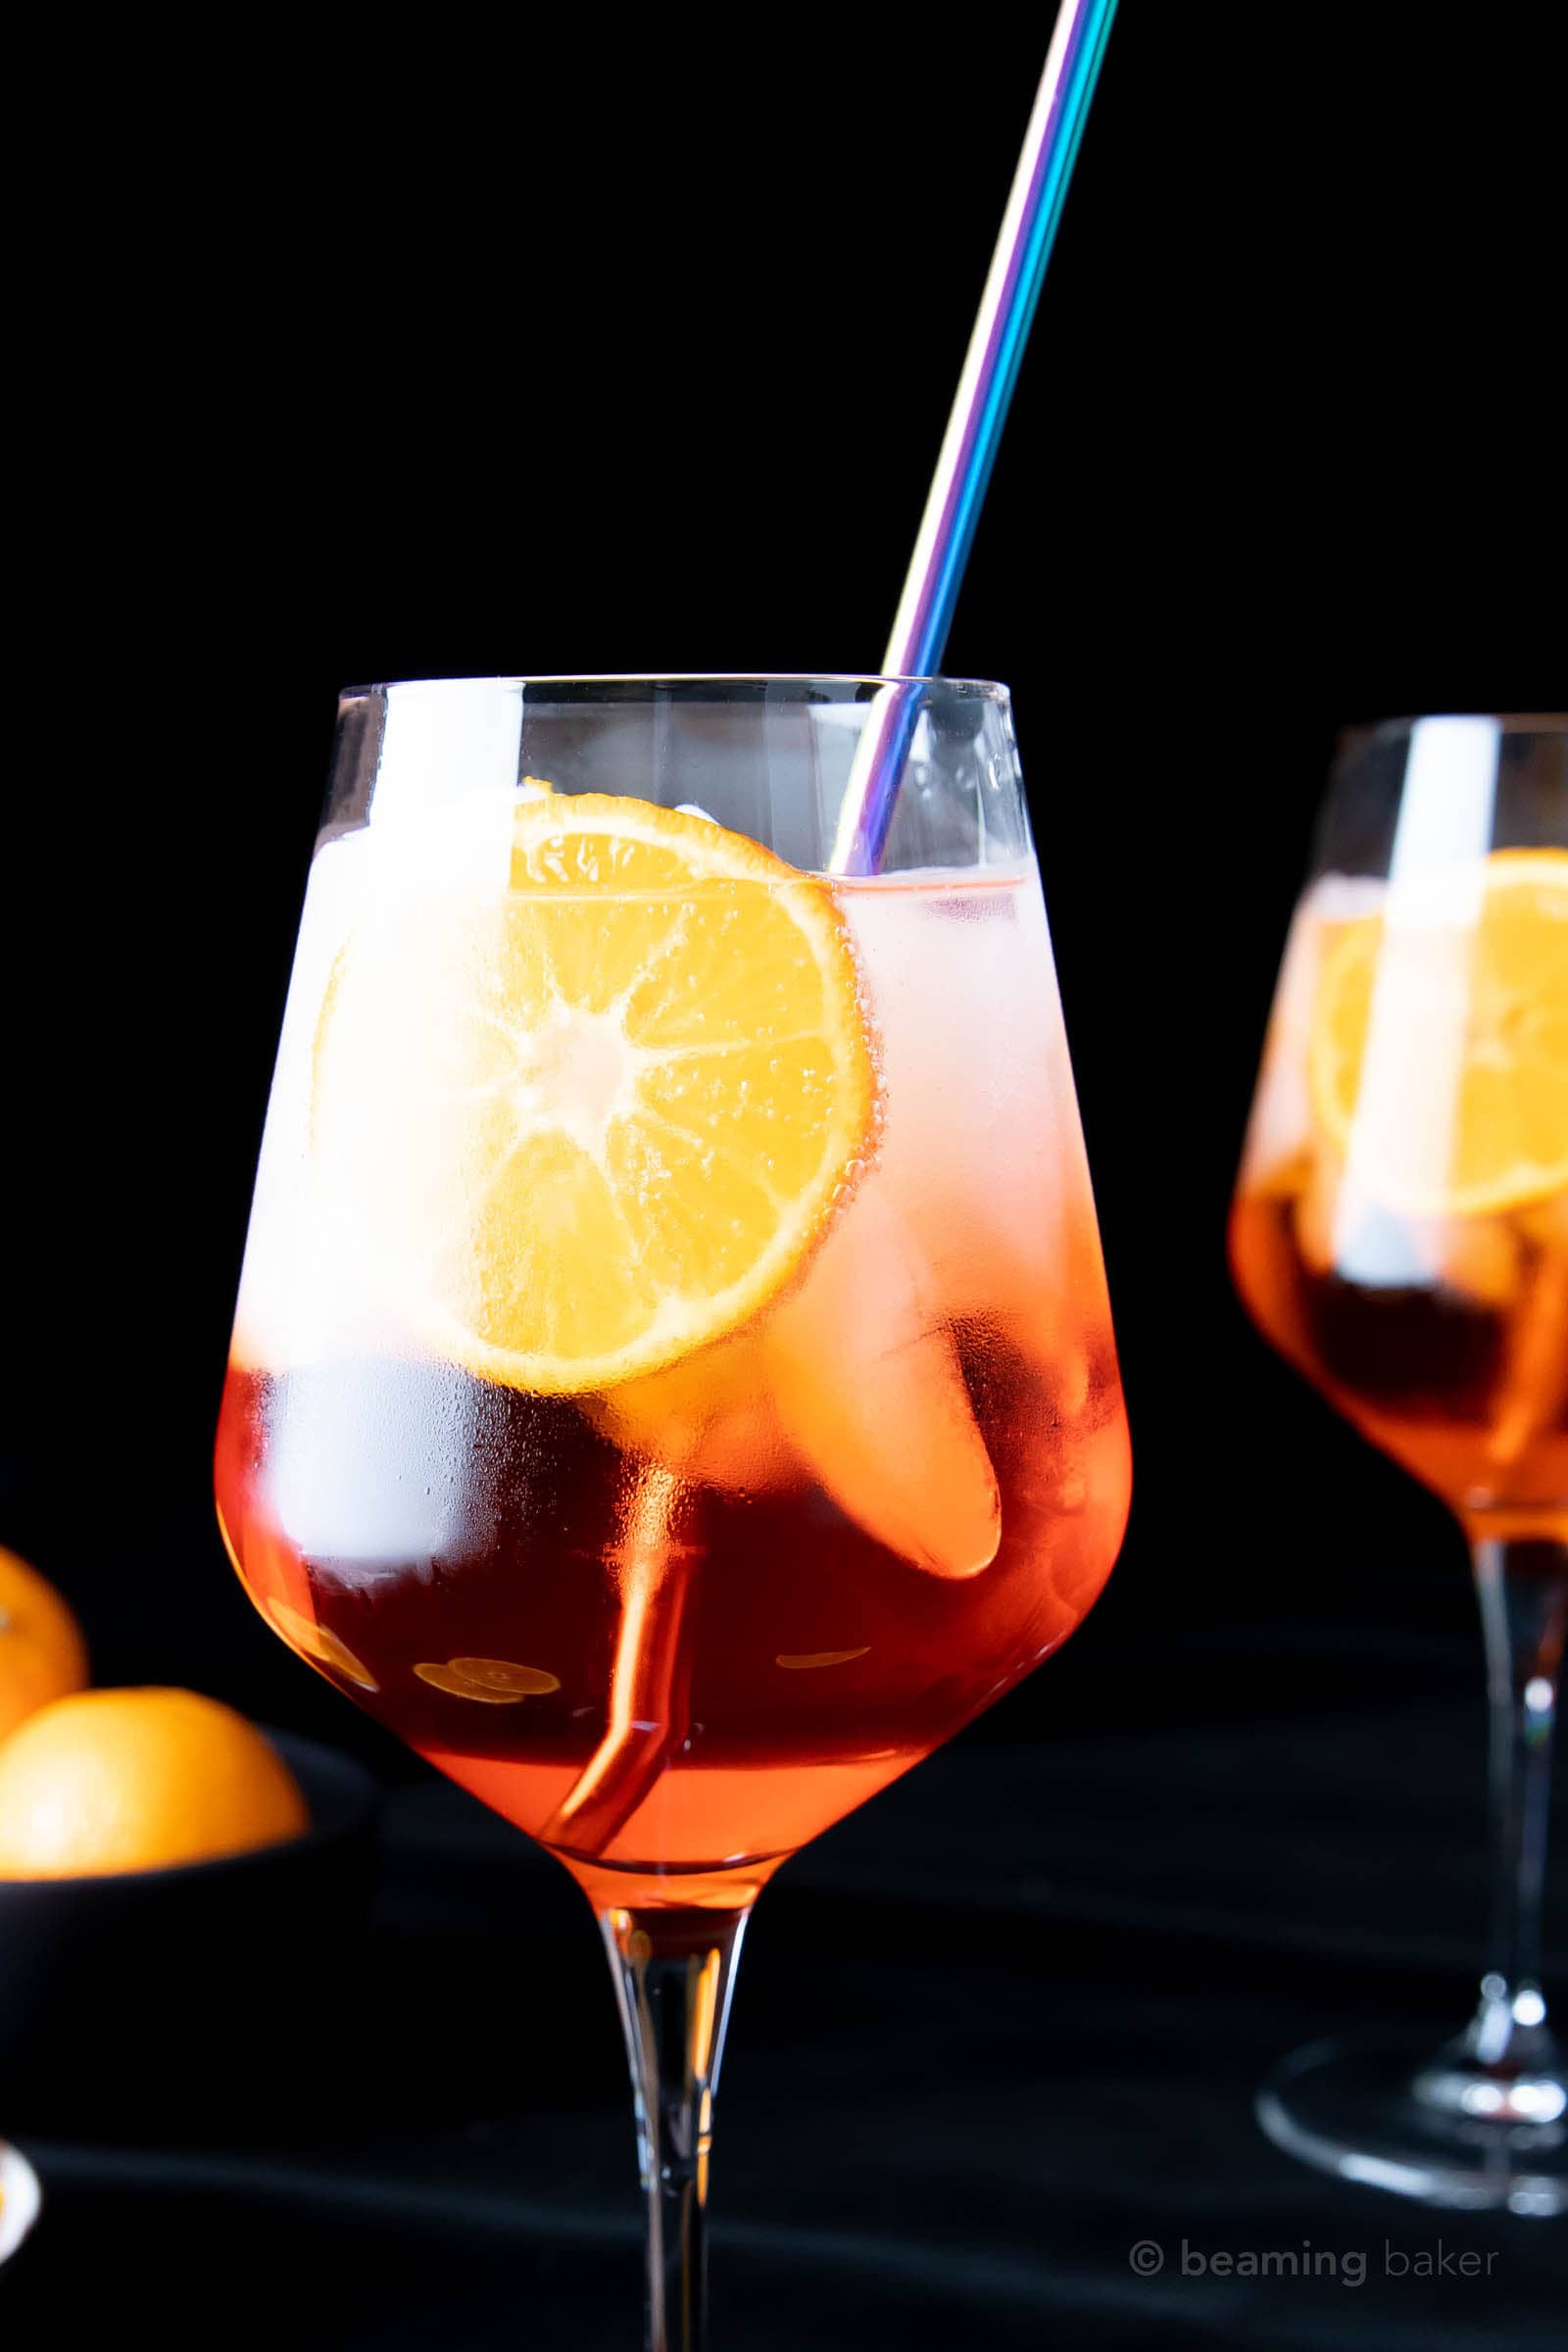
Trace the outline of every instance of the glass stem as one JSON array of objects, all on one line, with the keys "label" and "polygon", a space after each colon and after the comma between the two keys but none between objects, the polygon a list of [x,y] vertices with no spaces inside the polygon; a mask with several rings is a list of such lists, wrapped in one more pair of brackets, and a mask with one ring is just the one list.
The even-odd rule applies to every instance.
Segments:
[{"label": "glass stem", "polygon": [[748,1912],[691,1908],[607,1909],[599,1915],[616,1989],[630,2064],[642,2179],[647,2201],[647,2308],[645,2352],[705,2352],[708,2343],[705,2218],[713,2105],[734,1977]]},{"label": "glass stem", "polygon": [[1552,1736],[1568,1599],[1568,1545],[1544,1540],[1493,1541],[1475,1543],[1474,1565],[1486,1642],[1491,1727],[1490,1822],[1492,1884],[1490,1940],[1480,2007],[1468,2037],[1472,2057],[1488,2068],[1536,2072],[1553,2057],[1542,1987],[1541,1915],[1547,1831]]}]

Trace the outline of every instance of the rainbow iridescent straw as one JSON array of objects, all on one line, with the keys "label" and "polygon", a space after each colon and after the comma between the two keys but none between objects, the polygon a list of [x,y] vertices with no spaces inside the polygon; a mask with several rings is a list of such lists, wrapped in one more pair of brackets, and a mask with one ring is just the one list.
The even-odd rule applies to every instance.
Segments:
[{"label": "rainbow iridescent straw", "polygon": [[[938,667],[1114,15],[1115,0],[1062,0],[897,615],[882,662],[881,675],[910,680],[934,674]],[[918,710],[918,696],[895,686],[880,694],[862,731],[827,870],[842,874],[868,874],[878,868]]]}]

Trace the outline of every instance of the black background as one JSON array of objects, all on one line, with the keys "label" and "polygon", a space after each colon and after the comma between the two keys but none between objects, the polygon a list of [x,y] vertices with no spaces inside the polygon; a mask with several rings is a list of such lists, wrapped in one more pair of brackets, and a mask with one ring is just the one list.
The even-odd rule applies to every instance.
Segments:
[{"label": "black background", "polygon": [[[13,778],[11,1234],[3,1537],[60,1580],[85,1617],[102,1680],[187,1683],[365,1755],[414,1788],[416,1768],[261,1632],[223,1563],[208,1501],[208,1456],[269,1071],[341,684],[405,674],[876,666],[1047,40],[1046,21],[984,8],[931,37],[873,13],[805,9],[753,25],[441,21],[352,42],[299,29],[136,37],[38,85],[59,167],[22,253],[27,417],[16,473],[42,508],[15,573],[32,622],[11,683],[36,744]],[[1545,9],[1494,6],[1482,24],[1412,5],[1176,7],[1124,0],[945,662],[1012,686],[1128,1380],[1138,1494],[1123,1561],[1088,1628],[932,1774],[920,1884],[979,1886],[972,1942],[951,1908],[919,2012],[961,2004],[982,1942],[1049,2040],[1052,1985],[1029,1908],[1006,1909],[1031,1823],[987,1844],[999,1786],[1071,1789],[1078,1865],[1132,1915],[1175,1850],[1221,1908],[1176,1961],[1154,1936],[1090,2035],[1156,1977],[1171,1987],[1155,2051],[1223,2027],[1203,2006],[1264,1919],[1298,1977],[1257,2030],[1257,2063],[1327,2017],[1394,2014],[1428,1962],[1433,2014],[1459,2013],[1479,1917],[1479,1664],[1461,1544],[1439,1506],[1356,1441],[1264,1350],[1227,1289],[1223,1221],[1276,962],[1337,729],[1356,719],[1433,710],[1564,705],[1562,45]],[[1257,2305],[1139,2300],[1110,2223],[1075,2217],[1128,2300],[1077,2320],[1083,2342],[1311,2341],[1324,2301]],[[1242,2058],[1217,2134],[1181,2155],[1195,2216],[1217,2180],[1268,2171],[1279,2243],[1329,2196],[1346,2245],[1431,2219],[1320,2188],[1250,2138]],[[940,2155],[941,2119],[896,2121],[893,2089],[917,2064],[887,2022],[885,2070],[830,2203],[866,2222],[896,2135]],[[796,2017],[763,1925],[738,2029],[779,2083],[821,2021]],[[917,1819],[916,1781],[822,1846],[821,1887]],[[1144,2063],[1093,2163],[1137,2178],[1160,2095]],[[529,1867],[542,1945],[597,1966],[565,1882]],[[610,2006],[584,1993],[588,2103],[615,2096]],[[1459,2343],[1530,2323],[1524,2255]],[[841,1934],[804,1860],[766,1907]],[[455,1900],[437,1838],[414,1878],[433,1918]],[[1332,1994],[1298,1956],[1319,1931],[1347,1973]],[[1269,1792],[1250,1846],[1221,1790]],[[1410,2297],[1383,2314],[1383,2342],[1417,2323]],[[1092,2081],[1054,2128],[1080,2139]]]}]

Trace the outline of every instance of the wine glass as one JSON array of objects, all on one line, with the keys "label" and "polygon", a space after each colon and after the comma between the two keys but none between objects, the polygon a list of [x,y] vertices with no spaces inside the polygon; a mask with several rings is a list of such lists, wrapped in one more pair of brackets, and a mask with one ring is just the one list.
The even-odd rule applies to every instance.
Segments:
[{"label": "wine glass", "polygon": [[1331,780],[1309,880],[1288,938],[1233,1209],[1230,1257],[1242,1298],[1264,1334],[1374,1445],[1436,1492],[1458,1519],[1471,1547],[1485,1635],[1491,1709],[1492,1923],[1478,2009],[1469,2027],[1437,2052],[1407,2038],[1315,2045],[1287,2061],[1260,2094],[1259,2119],[1277,2143],[1321,2168],[1438,2204],[1554,2214],[1568,2205],[1568,2079],[1541,1985],[1540,1923],[1552,1724],[1568,1596],[1568,718],[1443,715],[1384,725],[1348,741]]},{"label": "wine glass", "polygon": [[40,2192],[36,2174],[22,2153],[8,2142],[0,2139],[0,2265],[19,2249],[37,2217],[40,2203]]},{"label": "wine glass", "polygon": [[1129,1450],[1097,1227],[1004,689],[933,679],[907,688],[910,752],[881,870],[854,881],[821,872],[885,680],[687,679],[410,681],[344,696],[323,831],[309,882],[255,1194],[217,1449],[219,1516],[238,1574],[270,1625],[341,1690],[564,1861],[602,1922],[630,2056],[648,2217],[648,2347],[704,2342],[704,2220],[712,2109],[735,1963],[751,1904],[784,1859],[988,1707],[1075,1629],[1108,1575],[1128,1509]]}]

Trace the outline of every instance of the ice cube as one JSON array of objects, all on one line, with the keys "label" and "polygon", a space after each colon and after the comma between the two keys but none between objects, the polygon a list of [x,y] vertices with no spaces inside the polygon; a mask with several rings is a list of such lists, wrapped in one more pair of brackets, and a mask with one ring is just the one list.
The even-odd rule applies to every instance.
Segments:
[{"label": "ice cube", "polygon": [[1427,1246],[1439,1284],[1470,1303],[1494,1309],[1507,1306],[1519,1289],[1521,1254],[1518,1235],[1506,1217],[1486,1215],[1433,1220],[1427,1229]]},{"label": "ice cube", "polygon": [[768,1384],[768,1375],[755,1331],[749,1330],[657,1373],[619,1385],[586,1406],[590,1417],[623,1451],[636,1458],[662,1464],[682,1480],[731,1492],[763,1492],[789,1483],[802,1473],[781,1428]]},{"label": "ice cube", "polygon": [[805,1283],[768,1315],[761,1341],[774,1405],[785,1434],[828,1494],[866,1533],[924,1571],[948,1578],[973,1577],[991,1563],[1001,1540],[1001,1508],[996,1477],[970,1405],[952,1338],[925,1296],[919,1257],[891,1206],[874,1184],[864,1191],[825,1243]]},{"label": "ice cube", "polygon": [[1340,1211],[1343,1190],[1343,1168],[1337,1157],[1320,1148],[1308,1156],[1294,1202],[1295,1239],[1304,1265],[1315,1274],[1325,1277],[1336,1269]]},{"label": "ice cube", "polygon": [[1517,1290],[1520,1267],[1519,1240],[1508,1220],[1499,1216],[1442,1217],[1418,1215],[1370,1198],[1334,1154],[1322,1149],[1316,1155],[1294,1206],[1297,1243],[1307,1268],[1369,1289],[1442,1289],[1478,1307],[1505,1306]]}]

